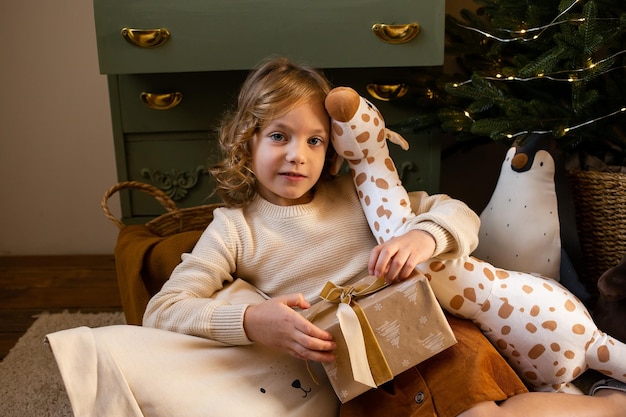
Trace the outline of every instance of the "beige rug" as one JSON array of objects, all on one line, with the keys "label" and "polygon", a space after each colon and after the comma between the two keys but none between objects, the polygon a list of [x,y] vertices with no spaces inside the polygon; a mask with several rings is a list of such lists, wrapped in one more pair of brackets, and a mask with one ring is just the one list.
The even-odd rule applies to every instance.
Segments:
[{"label": "beige rug", "polygon": [[71,408],[57,367],[51,351],[43,342],[45,335],[57,331],[81,326],[96,327],[124,323],[123,313],[106,313],[90,314],[65,312],[56,314],[42,313],[15,346],[0,364],[0,417],[72,417]]}]

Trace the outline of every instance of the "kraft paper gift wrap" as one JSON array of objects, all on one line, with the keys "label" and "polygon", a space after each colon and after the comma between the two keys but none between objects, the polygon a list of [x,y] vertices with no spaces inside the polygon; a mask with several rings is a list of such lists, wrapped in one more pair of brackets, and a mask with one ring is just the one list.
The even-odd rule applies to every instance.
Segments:
[{"label": "kraft paper gift wrap", "polygon": [[456,339],[424,275],[418,273],[405,281],[386,286],[384,280],[373,277],[366,278],[351,286],[339,287],[329,282],[319,295],[325,300],[306,314],[320,328],[331,332],[337,345],[335,362],[324,364],[324,369],[340,401],[346,402],[371,389],[391,380],[395,376],[455,344]]}]

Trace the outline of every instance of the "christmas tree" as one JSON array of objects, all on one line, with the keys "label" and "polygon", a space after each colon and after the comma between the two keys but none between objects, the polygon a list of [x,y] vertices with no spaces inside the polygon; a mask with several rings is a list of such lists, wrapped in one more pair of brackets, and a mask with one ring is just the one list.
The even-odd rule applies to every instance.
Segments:
[{"label": "christmas tree", "polygon": [[623,47],[626,28],[626,14],[623,0],[477,0],[479,5],[476,11],[463,10],[458,18],[449,16],[446,28],[448,40],[447,52],[456,56],[458,65],[465,73],[446,83],[440,97],[444,102],[439,104],[437,112],[442,127],[445,131],[457,133],[460,141],[487,137],[497,141],[512,142],[530,133],[552,134],[565,152],[594,155],[609,165],[626,166],[626,52]]}]

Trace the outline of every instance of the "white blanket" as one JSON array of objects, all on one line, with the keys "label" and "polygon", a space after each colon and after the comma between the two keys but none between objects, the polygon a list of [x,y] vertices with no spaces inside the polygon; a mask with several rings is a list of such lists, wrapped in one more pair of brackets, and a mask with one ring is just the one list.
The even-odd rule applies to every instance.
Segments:
[{"label": "white blanket", "polygon": [[313,381],[304,361],[296,359],[287,354],[255,344],[243,346],[228,346],[206,339],[145,327],[123,325],[94,328],[81,327],[48,334],[47,338],[64,381],[76,417],[111,416],[137,417],[142,416],[228,417],[253,416],[265,417],[288,416],[319,417],[338,415],[339,402],[319,364],[311,364],[319,385]]}]

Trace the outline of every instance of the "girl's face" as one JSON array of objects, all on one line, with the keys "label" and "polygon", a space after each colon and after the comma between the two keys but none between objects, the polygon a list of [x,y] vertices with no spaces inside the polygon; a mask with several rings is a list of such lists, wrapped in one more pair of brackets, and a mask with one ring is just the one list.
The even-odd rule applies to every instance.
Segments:
[{"label": "girl's face", "polygon": [[252,140],[251,148],[252,158],[252,168],[258,183],[258,192],[261,197],[276,205],[285,206],[308,203],[312,198],[311,190],[320,178],[324,165],[326,153],[330,140],[330,124],[329,117],[321,102],[306,102],[295,107],[282,116],[272,121],[263,129],[257,132]]}]

